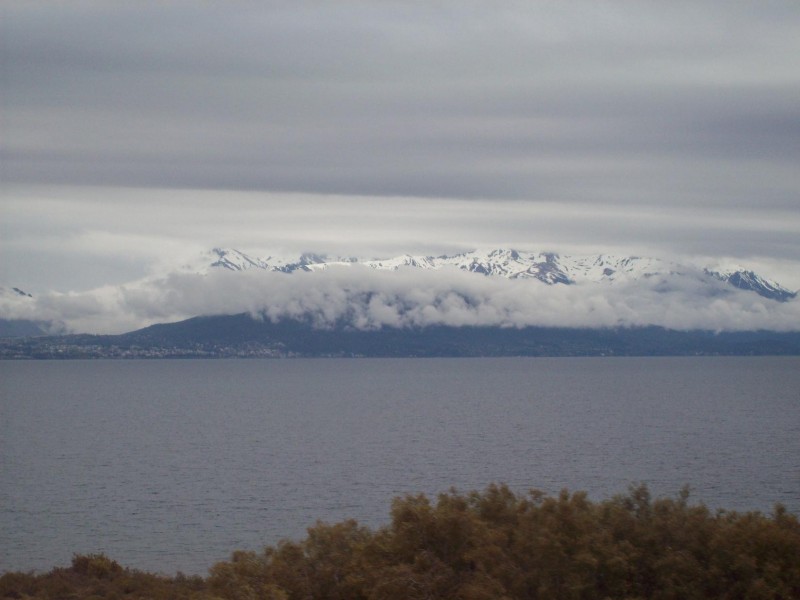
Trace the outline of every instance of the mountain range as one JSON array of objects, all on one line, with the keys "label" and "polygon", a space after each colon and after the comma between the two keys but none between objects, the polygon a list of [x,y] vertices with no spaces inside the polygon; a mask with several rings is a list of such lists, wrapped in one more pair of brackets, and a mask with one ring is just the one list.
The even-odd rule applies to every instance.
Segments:
[{"label": "mountain range", "polygon": [[[742,266],[722,269],[652,258],[603,254],[575,256],[507,249],[477,250],[450,255],[429,256],[408,254],[384,259],[342,257],[316,254],[259,256],[231,248],[215,248],[161,276],[96,291],[36,296],[14,287],[0,288],[0,358],[137,357],[432,356],[500,356],[800,354],[797,293]],[[116,329],[127,333],[110,335],[64,334],[85,331],[80,320],[71,322],[61,314],[107,318],[140,314],[145,315],[138,326]]]},{"label": "mountain range", "polygon": [[214,248],[194,269],[215,268],[233,271],[246,271],[252,269],[289,273],[301,271],[310,272],[357,264],[380,270],[418,269],[426,270],[454,269],[490,276],[496,276],[511,279],[533,279],[549,285],[568,285],[585,282],[625,282],[669,276],[691,278],[713,284],[721,282],[742,290],[752,291],[768,299],[783,302],[795,298],[798,294],[747,269],[735,267],[723,270],[681,264],[656,258],[624,257],[602,254],[574,256],[507,249],[476,250],[452,255],[428,256],[403,255],[386,259],[366,259],[333,257],[309,253],[291,258],[270,255],[264,258],[252,256],[233,248]]}]

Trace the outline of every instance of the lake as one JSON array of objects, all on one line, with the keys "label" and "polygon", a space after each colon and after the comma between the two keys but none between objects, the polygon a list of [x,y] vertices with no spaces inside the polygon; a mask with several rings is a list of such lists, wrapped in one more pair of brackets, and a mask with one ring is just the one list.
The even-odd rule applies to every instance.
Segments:
[{"label": "lake", "polygon": [[125,566],[167,573],[201,574],[236,549],[258,550],[285,537],[299,539],[317,519],[333,522],[352,517],[373,527],[387,522],[392,497],[407,493],[481,489],[491,482],[504,482],[520,493],[534,487],[553,494],[563,488],[587,491],[595,501],[626,492],[630,484],[646,482],[654,495],[676,495],[684,484],[691,485],[691,498],[718,509],[770,511],[777,501],[800,513],[800,358],[706,358],[319,359],[267,360],[56,361],[0,362],[0,570],[42,570],[68,564],[73,553],[104,552]]}]

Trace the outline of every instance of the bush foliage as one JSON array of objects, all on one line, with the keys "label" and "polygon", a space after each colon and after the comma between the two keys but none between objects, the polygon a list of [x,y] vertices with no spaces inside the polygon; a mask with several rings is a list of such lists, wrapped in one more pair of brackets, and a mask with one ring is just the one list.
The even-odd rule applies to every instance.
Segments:
[{"label": "bush foliage", "polygon": [[596,504],[584,494],[565,491],[554,497],[535,491],[521,497],[502,485],[492,485],[482,492],[441,494],[434,502],[422,494],[394,499],[390,524],[374,531],[350,520],[334,524],[316,523],[303,541],[284,541],[261,552],[239,551],[210,569],[208,577],[162,576],[126,569],[103,555],[75,556],[70,568],[57,568],[45,574],[7,573],[0,578],[0,598],[145,598],[265,600],[547,599],[793,599],[800,598],[800,525],[797,518],[778,505],[772,515],[707,510],[706,506],[689,504],[686,489],[676,498],[652,500],[646,486],[632,488],[629,493]]}]

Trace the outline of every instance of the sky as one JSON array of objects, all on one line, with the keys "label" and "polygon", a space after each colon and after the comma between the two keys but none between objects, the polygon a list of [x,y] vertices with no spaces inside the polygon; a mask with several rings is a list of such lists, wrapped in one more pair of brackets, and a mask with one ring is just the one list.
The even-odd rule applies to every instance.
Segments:
[{"label": "sky", "polygon": [[380,2],[20,2],[8,0],[0,4],[0,103],[0,284],[40,294],[87,291],[143,278],[216,246],[232,246],[250,253],[315,251],[375,258],[407,253],[436,254],[496,246],[570,254],[606,252],[743,264],[795,290],[800,286],[800,4],[794,0],[752,2],[718,1]]}]

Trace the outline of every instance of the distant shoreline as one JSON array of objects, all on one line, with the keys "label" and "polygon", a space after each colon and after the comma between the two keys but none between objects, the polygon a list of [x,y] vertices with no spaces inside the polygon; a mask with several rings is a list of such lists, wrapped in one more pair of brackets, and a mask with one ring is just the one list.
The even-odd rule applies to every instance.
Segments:
[{"label": "distant shoreline", "polygon": [[197,317],[174,323],[160,324],[120,335],[74,335],[0,338],[0,360],[37,359],[73,359],[256,358],[439,357],[489,357],[650,356],[800,356],[800,332],[753,331],[717,332],[706,330],[679,331],[656,327],[581,328],[441,326],[403,328],[357,329],[347,325],[319,328],[307,322],[288,320],[276,322],[252,319],[248,314]]}]

